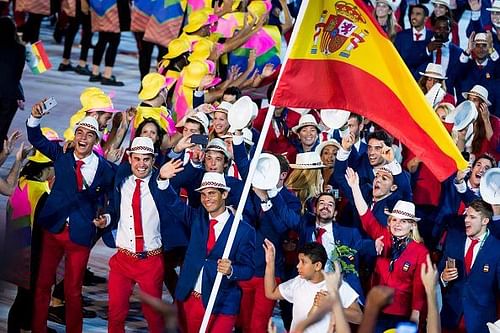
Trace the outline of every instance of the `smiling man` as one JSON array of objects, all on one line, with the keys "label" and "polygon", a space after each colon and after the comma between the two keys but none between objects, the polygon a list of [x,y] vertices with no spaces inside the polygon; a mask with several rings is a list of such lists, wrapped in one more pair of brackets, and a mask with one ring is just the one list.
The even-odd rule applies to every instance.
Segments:
[{"label": "smiling man", "polygon": [[[441,284],[446,289],[443,293],[443,308],[441,312],[441,320],[444,332],[453,332],[458,333],[465,332],[488,333],[487,322],[496,322],[497,304],[496,296],[500,290],[500,245],[500,241],[488,232],[488,224],[492,221],[493,211],[489,204],[481,200],[475,200],[469,206],[466,211],[464,226],[465,230],[449,229],[441,262],[439,266]],[[450,264],[449,258],[454,259],[454,265]]]},{"label": "smiling man", "polygon": [[94,117],[85,117],[75,126],[74,135],[75,146],[65,152],[56,142],[51,142],[43,136],[40,127],[41,118],[45,115],[42,101],[33,106],[27,125],[28,139],[35,148],[54,161],[54,165],[57,176],[52,189],[39,215],[38,223],[43,229],[39,271],[34,298],[33,332],[45,332],[46,328],[51,289],[59,262],[65,256],[65,271],[66,331],[72,333],[82,332],[82,300],[81,293],[85,269],[88,261],[91,245],[97,232],[96,228],[101,226],[92,222],[103,202],[103,194],[111,190],[114,173],[110,164],[93,152],[93,147],[99,142],[100,134],[97,121]]},{"label": "smiling man", "polygon": [[[206,172],[203,177],[200,187],[195,190],[201,193],[201,201],[202,207],[193,208],[183,203],[173,189],[169,186],[167,190],[167,199],[163,202],[173,217],[191,229],[191,234],[185,260],[181,270],[175,294],[179,310],[179,321],[184,333],[195,333],[199,331],[202,320],[217,273],[224,274],[216,299],[207,331],[212,332],[231,333],[233,329],[239,309],[241,297],[241,290],[237,282],[250,279],[254,272],[253,256],[255,249],[255,230],[243,220],[239,222],[233,245],[228,258],[223,258],[224,248],[227,242],[234,217],[225,204],[230,188],[226,186],[225,180],[222,174],[213,172]],[[182,161],[178,160],[166,163],[160,170],[160,179],[173,179],[182,169]]]},{"label": "smiling man", "polygon": [[[147,137],[136,137],[133,141],[128,153],[129,164],[123,162],[117,171],[111,204],[108,209],[108,214],[102,215],[94,220],[95,225],[106,226],[111,224],[111,228],[116,230],[116,237],[115,244],[119,251],[109,260],[109,308],[108,331],[112,333],[124,331],[125,322],[129,308],[129,299],[133,286],[137,283],[142,291],[157,298],[161,298],[164,273],[163,253],[162,246],[166,241],[167,236],[165,232],[170,216],[161,203],[166,199],[165,194],[166,182],[158,180],[158,171],[153,169],[155,153],[153,141]],[[143,303],[142,309],[148,325],[148,331],[155,333],[163,332],[163,317],[148,305]]]}]

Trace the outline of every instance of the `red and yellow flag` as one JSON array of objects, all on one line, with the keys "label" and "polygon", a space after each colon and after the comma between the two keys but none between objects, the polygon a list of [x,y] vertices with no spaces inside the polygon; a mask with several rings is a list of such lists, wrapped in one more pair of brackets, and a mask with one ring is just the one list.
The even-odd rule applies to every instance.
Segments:
[{"label": "red and yellow flag", "polygon": [[33,54],[36,58],[36,61],[31,68],[32,72],[35,74],[40,74],[52,68],[52,65],[48,56],[46,52],[42,41],[38,41],[33,44],[32,45],[32,50]]},{"label": "red and yellow flag", "polygon": [[360,114],[377,123],[408,147],[413,153],[431,169],[439,180],[444,180],[458,169],[465,169],[467,165],[445,128],[426,101],[425,97],[386,34],[373,19],[362,0],[304,0],[294,30],[283,70],[280,76],[271,104],[278,106],[323,109],[342,109]]}]

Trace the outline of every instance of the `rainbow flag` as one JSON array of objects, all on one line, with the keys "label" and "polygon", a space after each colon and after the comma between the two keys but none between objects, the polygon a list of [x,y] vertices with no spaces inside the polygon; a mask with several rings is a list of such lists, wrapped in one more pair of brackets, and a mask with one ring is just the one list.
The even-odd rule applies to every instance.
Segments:
[{"label": "rainbow flag", "polygon": [[33,61],[30,61],[29,63],[31,71],[35,74],[39,74],[43,73],[52,68],[52,65],[45,50],[44,46],[42,41],[38,41],[31,45],[32,57]]},{"label": "rainbow flag", "polygon": [[[328,109],[342,109],[360,114],[377,123],[399,140],[433,171],[434,175],[441,181],[447,178],[458,169],[465,169],[467,165],[445,128],[426,101],[425,97],[391,42],[373,18],[362,0],[304,0],[297,19],[283,69],[272,100],[271,105],[305,108]],[[314,88],[314,94],[309,93]]]}]

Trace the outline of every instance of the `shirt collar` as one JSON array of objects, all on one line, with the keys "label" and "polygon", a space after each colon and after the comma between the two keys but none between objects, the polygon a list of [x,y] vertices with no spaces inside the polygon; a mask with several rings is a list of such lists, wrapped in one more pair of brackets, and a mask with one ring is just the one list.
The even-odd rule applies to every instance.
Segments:
[{"label": "shirt collar", "polygon": [[91,154],[86,157],[82,159],[78,158],[73,152],[73,154],[75,161],[81,160],[86,164],[88,165],[89,164],[93,161],[95,157],[94,152],[91,153]]},{"label": "shirt collar", "polygon": [[209,213],[209,219],[213,219],[217,220],[217,223],[221,222],[224,223],[230,218],[230,214],[227,208],[226,208],[224,212],[218,216],[214,218]]},{"label": "shirt collar", "polygon": [[333,232],[333,221],[329,223],[317,223],[316,221],[316,228],[324,228],[328,234]]},{"label": "shirt collar", "polygon": [[[483,235],[478,238],[475,238],[480,242],[482,242],[488,234],[488,231],[487,231],[482,234]],[[472,240],[472,238],[468,237],[469,240]]]},{"label": "shirt collar", "polygon": [[138,179],[142,180],[144,183],[149,184],[149,181],[151,177],[151,172],[147,177],[143,178],[139,178],[132,174],[131,176],[134,181],[134,182]]}]

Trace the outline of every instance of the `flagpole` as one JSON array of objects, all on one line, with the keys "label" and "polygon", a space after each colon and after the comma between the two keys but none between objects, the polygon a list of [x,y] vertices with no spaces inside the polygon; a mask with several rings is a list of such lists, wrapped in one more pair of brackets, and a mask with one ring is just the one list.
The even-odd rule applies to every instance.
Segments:
[{"label": "flagpole", "polygon": [[[243,211],[250,189],[252,180],[256,169],[257,163],[263,147],[271,123],[275,108],[274,104],[269,106],[255,151],[254,155],[251,161],[247,178],[238,205],[228,239],[223,252],[222,258],[228,258],[233,245],[239,223],[242,218]],[[210,294],[209,300],[205,311],[199,333],[206,333],[209,321],[222,280],[223,274],[218,272]],[[283,64],[280,69],[280,71],[273,93],[273,97],[283,72],[291,49],[291,48],[295,42],[298,29],[294,29],[290,41]],[[296,24],[297,27],[302,20],[309,0],[304,0],[301,5]]]}]

